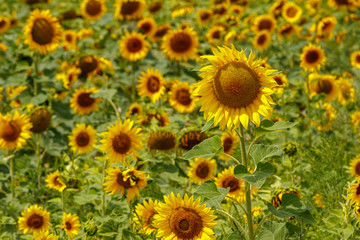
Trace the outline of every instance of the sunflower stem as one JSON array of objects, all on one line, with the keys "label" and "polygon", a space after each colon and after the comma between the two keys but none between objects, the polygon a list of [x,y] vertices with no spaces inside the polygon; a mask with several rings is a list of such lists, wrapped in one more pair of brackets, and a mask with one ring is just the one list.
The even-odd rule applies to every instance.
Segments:
[{"label": "sunflower stem", "polygon": [[131,99],[133,103],[136,99],[136,83],[135,74],[136,64],[134,61],[132,64],[132,95]]},{"label": "sunflower stem", "polygon": [[[103,193],[102,192],[101,207],[102,210],[101,215],[104,216],[105,216],[106,211],[105,200],[105,193],[106,195],[104,188],[102,187]],[[102,175],[102,185],[103,186],[105,179],[105,170],[107,166],[107,160],[104,160],[103,170]]]},{"label": "sunflower stem", "polygon": [[[245,187],[246,203],[247,215],[246,213],[247,218],[248,228],[248,232],[249,240],[253,240],[254,239],[254,235],[253,222],[252,215],[251,196],[250,185],[246,180],[245,183]],[[248,168],[248,160],[246,152],[245,145],[244,130],[242,125],[240,123],[240,132],[239,137],[241,149],[242,157],[242,162],[246,169]]]},{"label": "sunflower stem", "polygon": [[10,160],[10,167],[11,183],[11,189],[12,197],[14,200],[15,196],[15,190],[14,175],[14,157],[12,157],[8,160]]},{"label": "sunflower stem", "polygon": [[65,191],[64,189],[61,193],[62,199],[62,210],[65,214]]},{"label": "sunflower stem", "polygon": [[268,213],[260,222],[256,227],[255,230],[254,235],[255,237],[257,233],[260,228],[265,221],[271,214],[272,213]]},{"label": "sunflower stem", "polygon": [[40,150],[41,134],[39,133],[37,134],[36,135],[36,155],[38,159],[38,178],[37,176],[38,184],[38,188],[42,187],[41,186],[41,177],[42,169],[41,171],[42,157],[40,155]]},{"label": "sunflower stem", "polygon": [[223,152],[224,155],[230,158],[236,162],[237,164],[241,164],[239,160],[232,156],[228,154],[224,153]]},{"label": "sunflower stem", "polygon": [[108,99],[108,101],[113,108],[115,112],[117,119],[120,120],[120,118],[119,111],[118,111],[116,106],[114,102],[110,99]]},{"label": "sunflower stem", "polygon": [[38,86],[37,79],[39,71],[39,60],[40,60],[39,56],[39,52],[37,50],[34,54],[34,72],[35,76],[33,80],[34,87],[33,91],[34,89],[34,96],[36,96],[38,91]]},{"label": "sunflower stem", "polygon": [[[307,115],[308,121],[308,128],[311,132],[311,104],[310,91],[310,87],[309,78],[306,79],[307,89],[308,96],[307,99],[307,103],[308,117]],[[310,133],[308,137],[309,147],[313,146],[312,145],[312,134]]]},{"label": "sunflower stem", "polygon": [[128,204],[129,206],[129,210],[130,214],[129,223],[130,232],[133,232],[133,216],[132,211],[131,200]]},{"label": "sunflower stem", "polygon": [[227,216],[239,227],[241,231],[244,235],[247,238],[245,239],[249,239],[249,235],[248,235],[243,227],[232,215],[227,212],[223,210],[216,209],[215,211],[216,211],[223,214]]}]

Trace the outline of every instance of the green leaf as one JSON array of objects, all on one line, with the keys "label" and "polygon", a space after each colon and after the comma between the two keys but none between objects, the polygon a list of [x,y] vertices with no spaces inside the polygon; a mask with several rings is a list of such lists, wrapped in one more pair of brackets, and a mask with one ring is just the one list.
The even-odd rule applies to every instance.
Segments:
[{"label": "green leaf", "polygon": [[206,122],[201,131],[201,132],[205,132],[206,131],[213,127],[214,120],[212,118],[210,121]]},{"label": "green leaf", "polygon": [[252,174],[248,172],[248,171],[244,165],[237,165],[234,170],[234,174],[236,178],[239,178],[243,179],[256,188],[261,188],[261,187],[265,182],[267,177],[274,173],[274,169],[272,165],[270,163],[266,162],[264,163],[260,162],[257,166],[257,167],[256,171]]},{"label": "green leaf", "polygon": [[257,145],[253,145],[250,151],[250,155],[256,163],[258,163],[266,159],[273,157],[281,157],[283,153],[282,154],[282,150],[275,146],[270,145],[256,144]]},{"label": "green leaf", "polygon": [[255,129],[257,136],[261,136],[267,133],[279,130],[282,130],[287,129],[293,127],[299,123],[293,122],[282,122],[280,121],[275,123],[269,120],[266,119],[262,121],[259,127]]},{"label": "green leaf", "polygon": [[117,90],[115,89],[101,89],[99,92],[91,94],[91,97],[105,99],[109,99],[110,101],[117,92]]},{"label": "green leaf", "polygon": [[38,105],[46,101],[47,100],[47,96],[44,94],[41,93],[31,98],[31,103],[35,105]]},{"label": "green leaf", "polygon": [[269,226],[263,225],[264,229],[259,235],[257,239],[262,240],[281,240],[286,239],[286,235],[287,233],[286,223],[279,223],[272,221],[271,224],[266,224]]},{"label": "green leaf", "polygon": [[206,181],[199,186],[193,194],[196,200],[199,196],[200,197],[209,204],[210,207],[221,208],[220,203],[221,205],[221,202],[226,196],[230,189],[230,188],[225,189],[223,188],[217,188],[215,183],[211,181]]},{"label": "green leaf", "polygon": [[193,147],[190,151],[187,152],[181,157],[188,160],[198,157],[211,158],[215,156],[215,155],[223,152],[223,149],[222,142],[219,136],[218,137],[217,135],[210,138],[206,139],[197,145]]}]

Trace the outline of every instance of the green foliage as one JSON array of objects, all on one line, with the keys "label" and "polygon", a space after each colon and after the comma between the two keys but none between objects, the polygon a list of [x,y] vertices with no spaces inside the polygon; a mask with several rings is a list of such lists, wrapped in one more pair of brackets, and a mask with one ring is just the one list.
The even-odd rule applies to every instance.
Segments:
[{"label": "green foliage", "polygon": [[252,173],[248,172],[248,171],[244,165],[237,165],[234,170],[234,174],[236,178],[240,178],[243,179],[249,183],[256,188],[261,188],[265,182],[268,176],[269,176],[274,173],[274,169],[271,163],[266,162],[264,163],[260,162],[257,166],[257,168],[254,173]]}]

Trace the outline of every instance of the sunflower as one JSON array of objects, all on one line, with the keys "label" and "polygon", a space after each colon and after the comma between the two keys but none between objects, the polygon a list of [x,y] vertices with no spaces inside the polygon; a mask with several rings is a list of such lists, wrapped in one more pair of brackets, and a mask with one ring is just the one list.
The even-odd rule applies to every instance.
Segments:
[{"label": "sunflower", "polygon": [[[228,155],[233,155],[234,151],[235,151],[237,142],[238,142],[238,138],[236,132],[232,131],[224,131],[221,136],[222,145],[224,149],[224,153],[225,153]],[[226,161],[230,158],[228,156],[224,155],[220,155],[220,158],[225,161]]]},{"label": "sunflower", "polygon": [[158,26],[155,31],[151,38],[151,39],[153,42],[157,42],[161,40],[162,40],[162,39],[168,32],[171,28],[171,25],[169,24],[163,24],[165,25]]},{"label": "sunflower", "polygon": [[149,51],[150,45],[145,39],[145,37],[143,34],[133,31],[130,33],[126,32],[121,41],[119,41],[119,45],[120,49],[119,50],[123,58],[130,61],[135,61],[140,60],[146,57]]},{"label": "sunflower", "polygon": [[276,70],[261,67],[261,60],[254,60],[255,55],[251,52],[248,58],[243,51],[237,51],[234,47],[230,48],[224,46],[217,49],[212,49],[215,56],[209,55],[201,57],[209,60],[212,64],[201,69],[202,73],[199,75],[204,79],[195,84],[194,97],[201,97],[197,100],[202,106],[200,110],[205,112],[204,117],[208,122],[214,117],[214,126],[220,124],[220,129],[224,129],[226,125],[229,129],[238,127],[241,123],[247,130],[249,119],[258,126],[260,125],[260,118],[259,113],[268,118],[272,112],[271,104],[275,104],[270,96],[274,92],[270,89],[277,85],[276,81],[269,75]]},{"label": "sunflower", "polygon": [[78,76],[81,72],[81,70],[75,66],[71,66],[66,72],[67,73],[57,73],[55,77],[60,80],[61,80],[65,89],[69,90],[71,89],[71,85],[77,81],[78,80]]},{"label": "sunflower", "polygon": [[337,10],[353,11],[357,11],[355,10],[359,7],[357,2],[352,0],[328,0],[327,3],[329,7],[339,9]]},{"label": "sunflower", "polygon": [[93,111],[97,111],[98,109],[98,105],[101,101],[101,99],[93,98],[90,95],[99,91],[100,90],[94,87],[90,87],[92,88],[84,89],[75,89],[75,90],[70,101],[70,107],[73,108],[75,114],[77,113],[80,115],[88,114],[92,112]]},{"label": "sunflower", "polygon": [[134,221],[136,225],[141,227],[140,233],[144,233],[146,235],[151,235],[154,231],[155,233],[156,229],[153,225],[154,216],[159,213],[154,208],[158,206],[158,200],[153,201],[152,199],[147,200],[149,201],[144,200],[141,205],[139,202],[135,207]]},{"label": "sunflower", "polygon": [[285,74],[281,73],[279,73],[274,75],[273,76],[274,80],[277,82],[278,86],[275,86],[273,89],[276,93],[281,94],[283,94],[284,87],[286,87],[290,84],[288,84],[288,80]]},{"label": "sunflower", "polygon": [[225,15],[227,14],[228,7],[227,4],[219,4],[213,9],[213,13],[216,18],[220,18]]},{"label": "sunflower", "polygon": [[208,24],[212,17],[213,13],[213,11],[209,9],[199,9],[196,14],[197,16],[197,21],[199,25],[204,25]]},{"label": "sunflower", "polygon": [[75,31],[71,30],[64,30],[62,34],[63,48],[66,50],[72,50],[72,49],[76,50],[77,46],[76,44],[77,42],[77,35]]},{"label": "sunflower", "polygon": [[182,61],[186,61],[190,60],[197,58],[197,49],[199,45],[199,41],[198,36],[194,29],[190,27],[186,28],[177,30],[171,30],[165,35],[162,43],[161,48],[167,57],[171,60]]},{"label": "sunflower", "polygon": [[0,34],[3,34],[4,33],[10,28],[11,24],[10,19],[6,17],[2,16],[0,16]]},{"label": "sunflower", "polygon": [[323,18],[318,22],[317,27],[317,34],[318,36],[322,36],[325,35],[327,39],[331,39],[333,36],[334,30],[337,23],[337,19],[333,16],[328,16]]},{"label": "sunflower", "polygon": [[57,190],[57,191],[62,192],[63,192],[66,187],[67,187],[62,178],[59,171],[57,169],[56,171],[47,175],[46,180],[45,180],[47,184],[46,187]]},{"label": "sunflower", "polygon": [[92,36],[94,32],[92,28],[83,28],[79,30],[77,34],[77,40],[79,40],[90,37]]},{"label": "sunflower", "polygon": [[291,187],[287,188],[281,188],[275,191],[272,198],[272,205],[276,208],[280,206],[282,202],[282,196],[286,193],[291,193],[295,194],[300,198],[301,196],[298,189]]},{"label": "sunflower", "polygon": [[53,52],[58,48],[61,37],[61,27],[57,18],[52,16],[49,10],[44,10],[40,12],[39,9],[35,9],[35,10],[31,12],[30,17],[27,21],[23,31],[24,31],[25,37],[26,38],[24,43],[28,45],[31,50],[39,51],[41,54],[45,54]]},{"label": "sunflower", "polygon": [[20,111],[16,110],[13,115],[7,112],[5,116],[0,113],[0,150],[10,150],[21,149],[26,143],[26,139],[31,138],[32,134],[30,130],[33,127],[28,116],[24,114],[20,115]]},{"label": "sunflower", "polygon": [[300,56],[301,61],[300,66],[302,68],[306,71],[311,72],[318,70],[324,65],[327,59],[326,57],[323,49],[321,49],[321,46],[316,46],[311,43],[309,43],[309,45],[303,47],[302,52]]},{"label": "sunflower", "polygon": [[271,36],[270,32],[266,30],[262,30],[256,34],[252,44],[253,44],[253,47],[258,50],[262,50],[261,51],[267,48],[271,42]]},{"label": "sunflower", "polygon": [[139,82],[137,87],[138,89],[138,94],[141,96],[147,96],[151,99],[152,103],[155,103],[164,94],[165,88],[164,83],[164,79],[160,71],[156,69],[155,72],[153,68],[148,68],[146,73],[145,71],[141,72],[142,76],[139,77],[138,82]]},{"label": "sunflower", "polygon": [[214,211],[207,207],[206,204],[200,205],[200,198],[198,198],[194,201],[192,195],[190,198],[186,193],[183,200],[179,193],[176,197],[172,192],[170,196],[164,196],[165,203],[161,203],[154,209],[159,213],[154,216],[154,225],[158,230],[156,237],[163,239],[171,239],[175,240],[188,239],[196,240],[205,239],[210,239],[214,238],[214,233],[212,229],[217,225],[215,218]]},{"label": "sunflower", "polygon": [[196,145],[200,143],[208,137],[206,134],[200,131],[192,130],[186,132],[180,137],[179,146],[180,148],[186,150],[190,150]]},{"label": "sunflower", "polygon": [[347,199],[352,201],[349,203],[351,204],[355,203],[358,204],[360,203],[360,178],[356,178],[356,182],[351,184],[348,190],[348,195]]},{"label": "sunflower", "polygon": [[169,93],[170,97],[169,102],[172,107],[178,112],[183,113],[190,113],[194,111],[197,107],[193,95],[191,91],[191,86],[186,82],[182,82],[178,81],[172,85],[171,92]]},{"label": "sunflower", "polygon": [[276,25],[276,20],[272,15],[268,14],[264,14],[256,17],[253,23],[252,29],[253,27],[253,32],[257,33],[263,30],[266,30],[272,33],[275,31]]},{"label": "sunflower", "polygon": [[77,153],[80,154],[86,154],[91,153],[97,141],[96,132],[96,131],[93,126],[89,125],[87,127],[85,123],[81,123],[83,124],[76,124],[76,129],[75,127],[72,131],[72,135],[68,136],[69,140],[69,147],[70,145],[72,151]]},{"label": "sunflower", "polygon": [[296,29],[294,25],[292,24],[287,23],[283,24],[283,25],[279,27],[278,32],[278,37],[290,37],[295,31],[296,33]]},{"label": "sunflower", "polygon": [[127,190],[127,203],[134,199],[135,195],[140,197],[139,188],[142,189],[146,187],[147,183],[146,179],[150,177],[143,171],[135,170],[134,166],[129,166],[129,169],[122,171],[119,167],[110,168],[106,171],[109,176],[105,177],[105,180],[110,180],[103,184],[105,187],[105,191],[110,195],[117,194],[120,190],[120,194],[123,195],[125,194],[125,190]]},{"label": "sunflower", "polygon": [[137,26],[143,32],[145,36],[150,37],[155,33],[156,29],[156,20],[155,22],[154,18],[149,18],[150,17],[146,18],[141,19],[143,20],[138,21]]},{"label": "sunflower", "polygon": [[128,111],[126,113],[126,117],[129,117],[135,115],[135,114],[139,116],[142,112],[142,108],[138,103],[134,102],[135,103],[132,103],[129,107]]},{"label": "sunflower", "polygon": [[338,85],[336,81],[336,76],[334,75],[321,75],[314,73],[313,73],[309,75],[310,93],[310,98],[311,98],[316,95],[319,94],[323,93],[327,95],[327,101],[331,101],[338,97],[340,90]]},{"label": "sunflower", "polygon": [[359,154],[351,161],[349,170],[351,175],[355,177],[360,177],[360,154]]},{"label": "sunflower", "polygon": [[269,12],[273,14],[276,18],[280,18],[278,17],[282,14],[282,10],[286,1],[287,0],[276,0],[271,6],[269,10]]},{"label": "sunflower", "polygon": [[5,44],[0,42],[0,51],[5,52],[6,52],[8,48],[6,44],[5,46]]},{"label": "sunflower", "polygon": [[282,8],[282,16],[287,22],[292,23],[297,22],[300,18],[302,14],[303,10],[293,2],[285,2],[284,6]]},{"label": "sunflower", "polygon": [[95,56],[83,56],[85,57],[81,57],[77,62],[76,60],[76,67],[80,69],[81,71],[81,76],[86,77],[87,77],[96,71],[99,67],[100,63],[99,64],[99,59]]},{"label": "sunflower", "polygon": [[30,130],[34,133],[39,133],[44,131],[47,130],[50,125],[52,117],[52,113],[45,107],[39,107],[34,110],[33,111],[30,116],[30,121],[33,127]]},{"label": "sunflower", "polygon": [[69,239],[71,239],[75,237],[75,236],[79,234],[81,223],[80,225],[79,217],[75,214],[68,213],[67,215],[64,211],[63,215],[62,220],[60,227],[62,229],[63,229],[68,236]]},{"label": "sunflower", "polygon": [[18,222],[19,230],[23,230],[23,234],[33,233],[37,233],[43,230],[47,230],[50,226],[50,214],[48,211],[44,210],[42,206],[38,206],[37,204],[33,205],[32,205],[25,210],[24,209],[21,213],[22,216],[18,218]]},{"label": "sunflower", "polygon": [[243,179],[239,179],[234,176],[234,170],[235,166],[231,166],[220,173],[218,175],[215,179],[215,184],[216,184],[218,188],[225,188],[225,189],[229,187],[230,189],[228,193],[228,196],[238,199],[240,198],[244,198],[245,194],[245,188],[244,181]]},{"label": "sunflower", "polygon": [[322,208],[326,207],[325,206],[325,204],[320,200],[323,198],[320,194],[316,193],[312,198],[314,200],[315,204]]},{"label": "sunflower", "polygon": [[201,157],[196,157],[193,162],[191,162],[189,167],[188,168],[188,176],[190,181],[194,183],[199,185],[204,182],[208,180],[212,180],[214,177],[216,173],[217,167],[216,161],[213,159],[208,159]]},{"label": "sunflower", "polygon": [[213,25],[207,32],[205,38],[211,45],[215,46],[220,44],[222,40],[222,36],[226,33],[226,29],[225,31],[224,27],[217,25]]},{"label": "sunflower", "polygon": [[174,133],[162,130],[163,131],[155,131],[151,132],[148,138],[147,143],[148,150],[157,150],[166,151],[173,150],[176,146],[176,136]]},{"label": "sunflower", "polygon": [[115,11],[114,17],[117,19],[122,20],[126,19],[127,20],[133,19],[137,19],[141,18],[146,7],[146,1],[144,0],[117,0],[114,5]]},{"label": "sunflower", "polygon": [[29,87],[26,86],[8,86],[6,90],[7,94],[6,100],[11,100],[11,101],[10,105],[14,108],[20,108],[22,107],[22,103],[16,97],[21,93]]},{"label": "sunflower", "polygon": [[351,53],[350,58],[350,62],[351,66],[355,67],[359,69],[360,69],[360,51],[355,51]]},{"label": "sunflower", "polygon": [[33,234],[34,240],[58,240],[59,238],[59,237],[53,234],[50,234],[48,230],[44,230]]},{"label": "sunflower", "polygon": [[194,7],[192,6],[186,6],[176,9],[172,10],[171,14],[171,18],[175,18],[186,15],[190,14],[194,11]]},{"label": "sunflower", "polygon": [[354,129],[357,130],[358,125],[359,127],[360,121],[360,111],[358,111],[351,114],[351,121]]},{"label": "sunflower", "polygon": [[81,5],[81,13],[84,18],[88,20],[98,20],[105,14],[106,10],[106,5],[104,0],[83,0],[82,4]]},{"label": "sunflower", "polygon": [[162,5],[162,1],[155,1],[157,2],[153,2],[149,5],[148,9],[149,13],[154,14],[158,12],[162,9],[163,3]]},{"label": "sunflower", "polygon": [[170,121],[166,112],[158,112],[148,111],[147,113],[139,117],[139,119],[137,122],[137,123],[145,126],[148,126],[154,118],[155,119],[159,127],[164,127],[169,125],[170,123]]},{"label": "sunflower", "polygon": [[107,127],[108,131],[101,134],[102,136],[100,150],[107,153],[107,157],[112,163],[121,162],[125,162],[125,157],[131,154],[133,155],[133,158],[139,156],[137,150],[143,149],[142,142],[141,129],[135,126],[133,127],[134,122],[127,118],[123,123],[121,120],[116,121],[114,125]]},{"label": "sunflower", "polygon": [[339,79],[339,83],[338,85],[340,89],[340,93],[338,97],[338,101],[343,105],[344,105],[349,102],[355,102],[355,90],[353,86],[352,85],[352,81],[348,79],[349,78],[344,75]]}]

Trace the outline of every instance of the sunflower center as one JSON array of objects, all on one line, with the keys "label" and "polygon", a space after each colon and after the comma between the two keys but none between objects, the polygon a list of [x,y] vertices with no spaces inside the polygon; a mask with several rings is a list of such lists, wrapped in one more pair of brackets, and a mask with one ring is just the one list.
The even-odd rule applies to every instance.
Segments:
[{"label": "sunflower center", "polygon": [[160,79],[159,81],[158,77],[154,76],[150,76],[147,82],[147,86],[148,90],[152,93],[155,93],[159,91],[160,87]]},{"label": "sunflower center", "polygon": [[89,15],[94,16],[100,13],[101,11],[101,5],[98,1],[94,0],[90,1],[89,1],[86,6],[86,11]]},{"label": "sunflower center", "polygon": [[98,63],[96,59],[95,58],[91,56],[86,56],[88,57],[82,57],[79,61],[79,66],[81,70],[81,74],[84,76],[87,76],[89,73],[93,71],[98,67]]},{"label": "sunflower center", "polygon": [[335,2],[339,5],[346,5],[350,2],[347,0],[335,0]]},{"label": "sunflower center", "polygon": [[190,94],[188,89],[181,89],[176,91],[175,97],[177,101],[178,102],[183,105],[187,106],[187,105],[191,104],[192,100],[190,97]]},{"label": "sunflower center", "polygon": [[204,12],[200,14],[200,19],[204,21],[208,19],[210,16],[211,15],[207,12]]},{"label": "sunflower center", "polygon": [[134,53],[139,52],[142,48],[142,44],[141,40],[136,37],[137,38],[133,38],[129,39],[126,46],[127,46],[127,50],[132,53]]},{"label": "sunflower center", "polygon": [[226,153],[227,153],[231,150],[233,143],[233,142],[232,138],[228,138],[230,137],[226,138],[225,137],[223,144],[225,154]]},{"label": "sunflower center", "polygon": [[124,187],[125,188],[131,188],[130,178],[129,178],[125,181],[123,180],[124,176],[123,177],[122,173],[118,173],[117,176],[116,180],[118,184]]},{"label": "sunflower center", "polygon": [[150,135],[148,142],[148,146],[150,149],[159,150],[169,150],[175,147],[176,143],[176,136],[170,133],[159,132],[155,132]]},{"label": "sunflower center", "polygon": [[266,39],[266,35],[264,34],[262,34],[258,39],[257,41],[259,45],[263,45],[265,43]]},{"label": "sunflower center", "polygon": [[283,82],[281,77],[277,76],[273,77],[273,78],[277,83],[279,85],[283,85]]},{"label": "sunflower center", "polygon": [[147,219],[145,223],[145,226],[147,226],[151,228],[155,228],[150,226],[152,224],[154,217],[157,212],[156,211],[152,211],[154,212],[151,212],[151,214]]},{"label": "sunflower center", "polygon": [[359,63],[360,63],[360,55],[356,56],[356,62]]},{"label": "sunflower center", "polygon": [[262,21],[259,23],[259,30],[265,30],[263,29],[267,30],[271,30],[272,26],[272,22],[266,19]]},{"label": "sunflower center", "polygon": [[72,227],[71,223],[67,222],[66,221],[65,226],[67,230],[71,230],[72,228]]},{"label": "sunflower center", "polygon": [[0,23],[0,28],[4,27],[6,24],[5,20],[1,20]]},{"label": "sunflower center", "polygon": [[5,125],[2,130],[1,134],[1,138],[2,138],[8,142],[16,141],[20,135],[21,133],[21,128],[16,122],[12,121],[11,121],[6,124]]},{"label": "sunflower center", "polygon": [[172,231],[179,239],[192,239],[196,237],[203,229],[203,224],[201,216],[193,209],[184,207],[180,207],[176,209],[175,209],[173,213],[171,214],[169,223]]},{"label": "sunflower center", "polygon": [[220,37],[220,31],[218,30],[214,32],[213,31],[212,38],[214,38],[219,39]]},{"label": "sunflower center", "polygon": [[189,132],[184,135],[181,139],[180,141],[181,143],[180,147],[186,150],[191,150],[194,146],[198,144],[207,138],[207,137],[205,134],[198,131],[193,131],[195,132]]},{"label": "sunflower center", "polygon": [[161,28],[157,29],[154,35],[155,37],[160,38],[161,38],[168,32],[169,28],[167,27],[159,27]]},{"label": "sunflower center", "polygon": [[297,13],[297,9],[293,7],[289,7],[286,12],[287,16],[290,17],[295,17]]},{"label": "sunflower center", "polygon": [[65,37],[66,41],[68,42],[72,42],[73,39],[71,34],[67,34]]},{"label": "sunflower center", "polygon": [[210,171],[208,164],[207,164],[203,162],[196,168],[196,175],[201,178],[202,178],[202,179],[207,177]]},{"label": "sunflower center", "polygon": [[355,166],[355,171],[356,175],[360,176],[360,162],[358,162]]},{"label": "sunflower center", "polygon": [[124,133],[120,133],[113,138],[112,143],[113,148],[117,153],[124,154],[129,151],[129,150],[131,146],[131,141],[130,137],[126,134]]},{"label": "sunflower center", "polygon": [[322,27],[322,31],[324,32],[329,31],[332,25],[331,22],[324,22],[323,26]]},{"label": "sunflower center", "polygon": [[234,177],[230,177],[226,179],[225,179],[222,184],[223,188],[227,188],[230,187],[230,191],[228,192],[233,192],[240,188],[238,179],[237,179]]},{"label": "sunflower center", "polygon": [[292,25],[288,25],[290,26],[287,26],[283,29],[281,31],[281,35],[290,35],[288,34],[292,33],[293,29]]},{"label": "sunflower center", "polygon": [[77,101],[80,106],[83,107],[88,107],[92,105],[95,101],[96,100],[90,97],[90,93],[81,93],[78,97],[78,101]]},{"label": "sunflower center", "polygon": [[323,93],[328,94],[330,93],[332,89],[332,83],[325,79],[322,79],[317,82],[317,91],[315,92],[319,93]]},{"label": "sunflower center", "polygon": [[131,115],[134,115],[139,113],[140,111],[138,107],[135,107],[131,109]]},{"label": "sunflower center", "polygon": [[170,46],[173,51],[178,53],[182,53],[187,51],[191,46],[192,45],[192,41],[191,37],[188,34],[182,32],[175,34],[170,40]]},{"label": "sunflower center", "polygon": [[145,32],[143,33],[147,33],[150,32],[150,31],[152,28],[151,24],[147,22],[143,24],[142,24],[140,28]]},{"label": "sunflower center", "polygon": [[62,186],[62,184],[59,180],[59,176],[56,176],[53,181],[53,184],[56,186]]},{"label": "sunflower center", "polygon": [[236,108],[246,107],[250,105],[257,96],[259,92],[260,88],[260,83],[256,75],[246,64],[238,62],[232,62],[226,64],[218,70],[214,79],[213,85],[215,92],[215,94],[220,102],[226,106]]},{"label": "sunflower center", "polygon": [[318,51],[314,50],[310,50],[310,52],[309,50],[305,56],[305,58],[306,62],[312,64],[312,63],[316,63],[319,59],[320,56],[319,55]]},{"label": "sunflower center", "polygon": [[131,15],[138,10],[138,9],[140,5],[140,3],[136,1],[130,1],[128,2],[124,2],[121,8],[121,14],[124,15]]},{"label": "sunflower center", "polygon": [[32,214],[27,220],[27,224],[30,228],[34,228],[37,229],[42,227],[44,222],[43,216],[41,216],[35,213],[36,214]]},{"label": "sunflower center", "polygon": [[54,31],[52,26],[50,22],[47,20],[43,18],[39,18],[34,21],[33,26],[31,32],[32,37],[35,42],[41,45],[45,45],[51,43],[52,40],[54,36]]},{"label": "sunflower center", "polygon": [[87,146],[88,145],[90,140],[89,135],[85,132],[81,132],[81,133],[77,135],[76,140],[77,145],[81,147]]},{"label": "sunflower center", "polygon": [[160,1],[156,2],[154,2],[150,4],[148,9],[150,13],[155,13],[161,9],[162,7],[162,2]]}]

